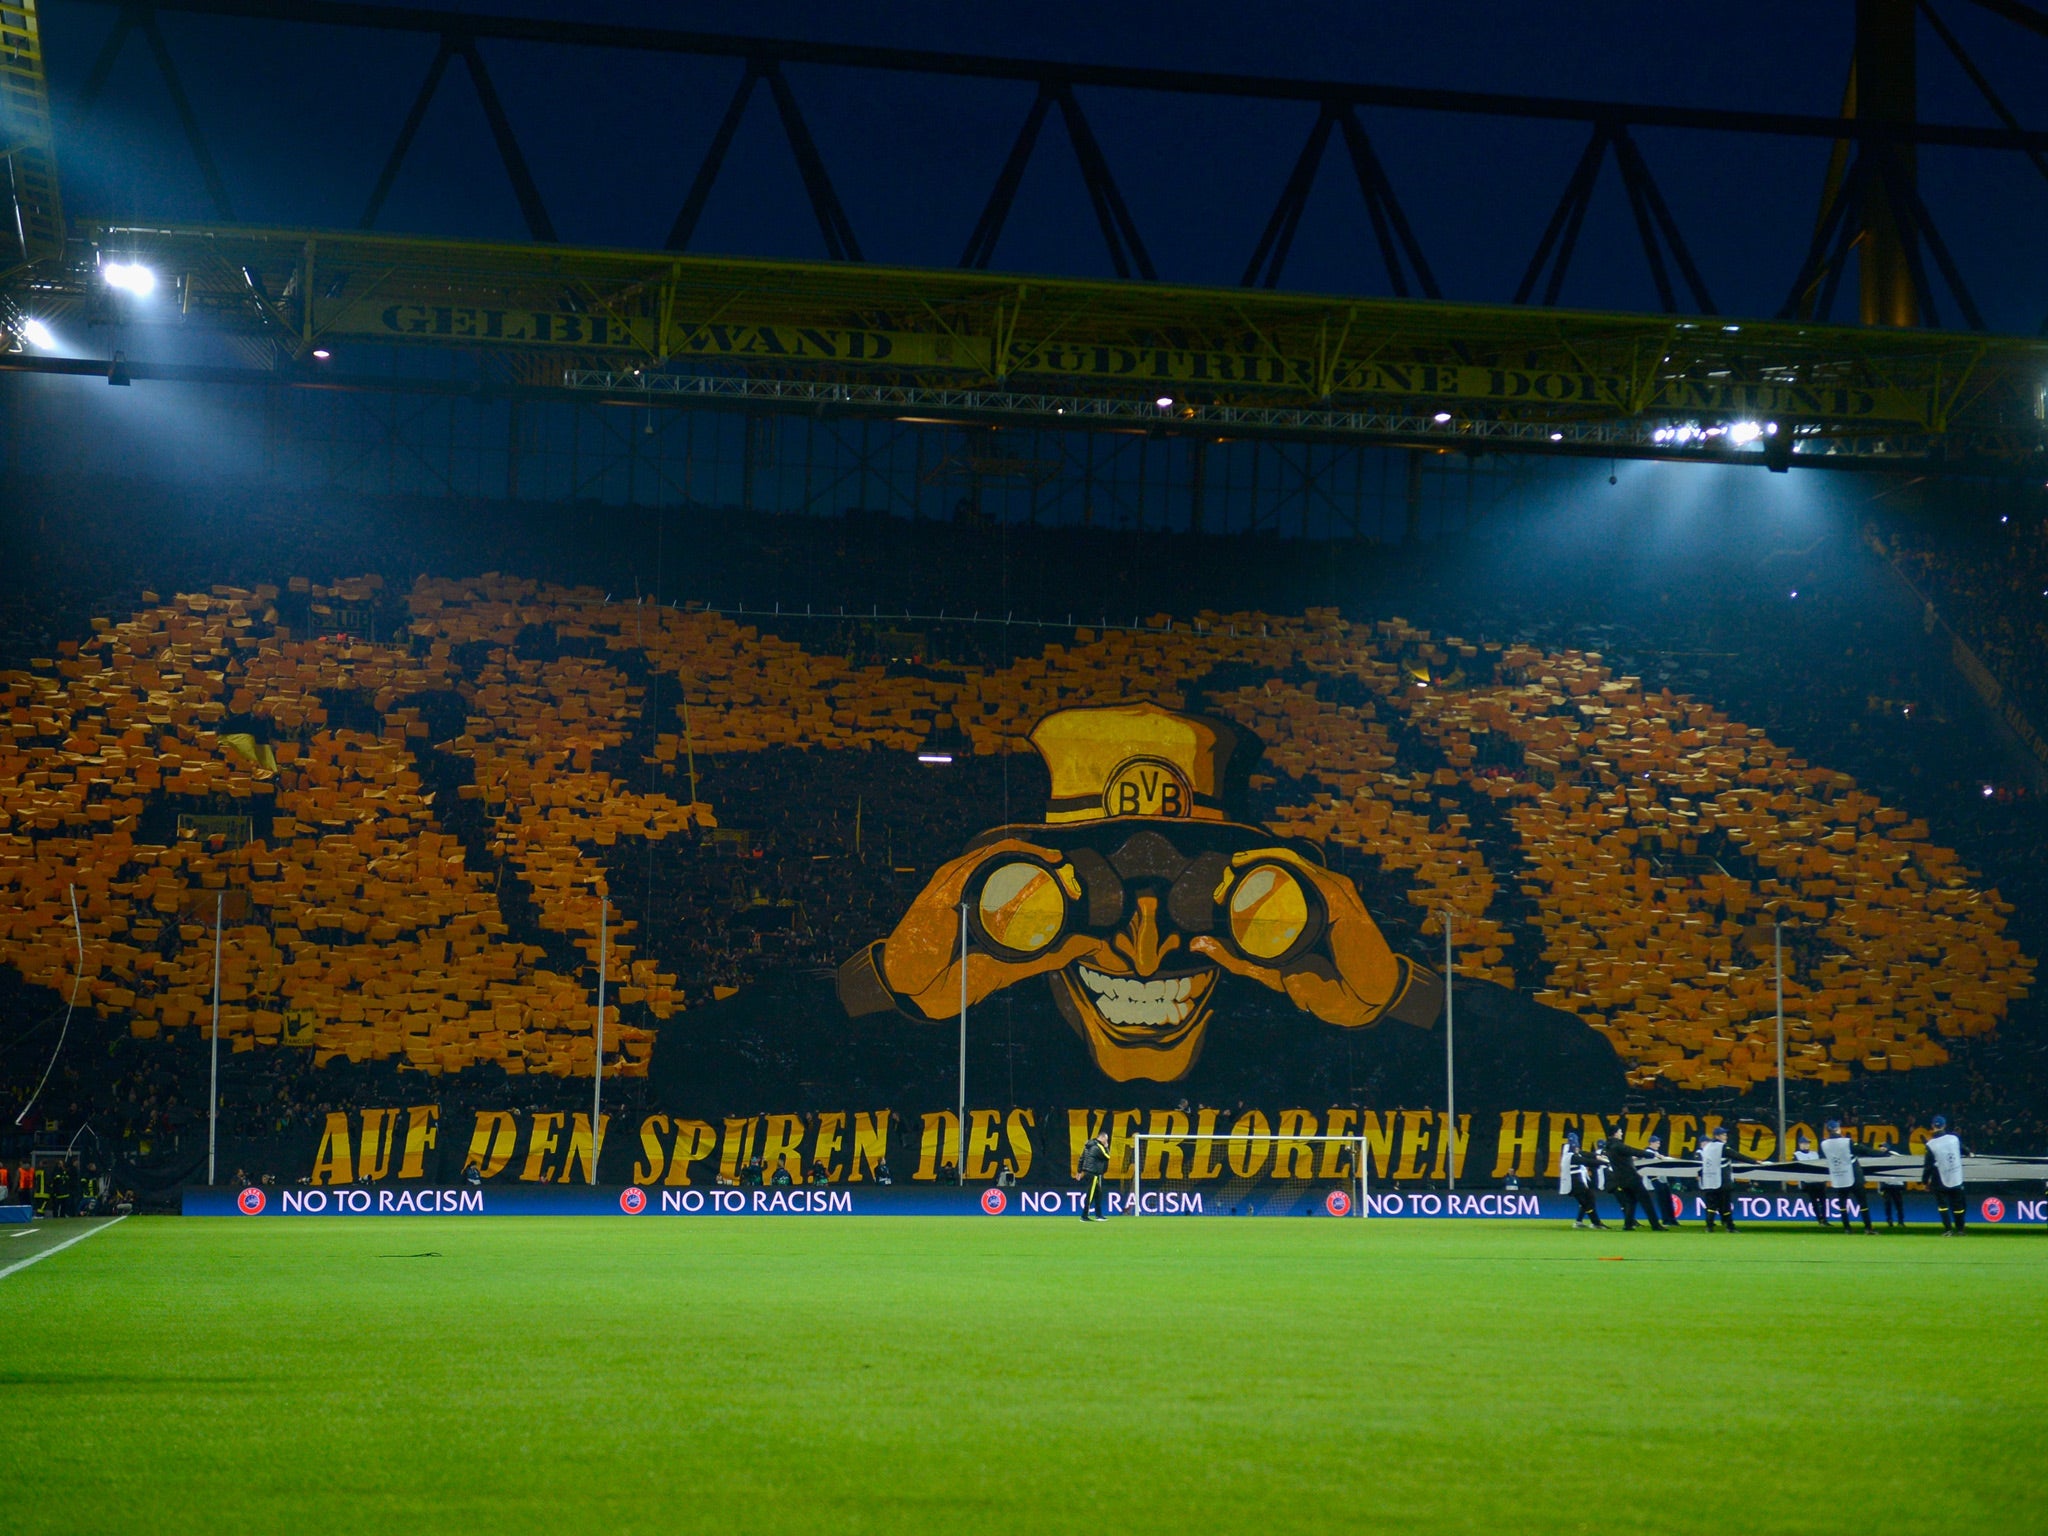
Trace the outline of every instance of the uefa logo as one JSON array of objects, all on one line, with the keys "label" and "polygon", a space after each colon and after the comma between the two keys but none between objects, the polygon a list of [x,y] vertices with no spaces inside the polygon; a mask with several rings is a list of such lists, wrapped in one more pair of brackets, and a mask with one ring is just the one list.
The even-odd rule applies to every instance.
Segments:
[{"label": "uefa logo", "polygon": [[267,1202],[265,1193],[259,1187],[248,1187],[241,1191],[237,1200],[237,1205],[242,1214],[253,1216],[261,1214],[265,1208]]},{"label": "uefa logo", "polygon": [[999,1187],[991,1187],[983,1192],[980,1198],[981,1207],[986,1214],[993,1215],[1003,1214],[1007,1207],[1007,1196],[1004,1190]]},{"label": "uefa logo", "polygon": [[1327,1214],[1337,1217],[1349,1216],[1352,1209],[1352,1199],[1344,1190],[1331,1190],[1324,1201]]},{"label": "uefa logo", "polygon": [[1991,1223],[2001,1223],[2005,1215],[2005,1207],[2002,1200],[1994,1197],[1985,1199],[1981,1205],[1981,1213],[1984,1220]]},{"label": "uefa logo", "polygon": [[646,1192],[637,1187],[629,1187],[620,1194],[619,1205],[622,1212],[628,1215],[637,1215],[643,1213],[647,1204]]}]

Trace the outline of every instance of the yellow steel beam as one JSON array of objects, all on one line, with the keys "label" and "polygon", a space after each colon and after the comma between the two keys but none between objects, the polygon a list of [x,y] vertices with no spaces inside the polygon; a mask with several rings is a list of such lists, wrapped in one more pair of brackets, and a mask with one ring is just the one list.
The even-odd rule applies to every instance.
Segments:
[{"label": "yellow steel beam", "polygon": [[829,263],[800,263],[328,231],[97,224],[87,234],[102,257],[145,260],[179,285],[182,311],[270,329],[299,351],[347,340],[564,354],[620,369],[721,369],[794,378],[1065,390],[1080,395],[1156,394],[1203,404],[1357,406],[1394,404],[1523,420],[1599,420],[1652,417],[1785,419],[1813,432],[1866,436],[1878,431],[2038,433],[2048,345],[2039,339],[1333,296]]}]

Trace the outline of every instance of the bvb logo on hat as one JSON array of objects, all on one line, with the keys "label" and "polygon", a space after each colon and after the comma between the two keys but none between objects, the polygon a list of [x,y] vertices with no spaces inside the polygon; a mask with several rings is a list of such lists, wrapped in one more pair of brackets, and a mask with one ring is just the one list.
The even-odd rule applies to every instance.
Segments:
[{"label": "bvb logo on hat", "polygon": [[1178,818],[1190,815],[1192,807],[1192,792],[1187,782],[1173,765],[1157,759],[1134,758],[1119,766],[1101,795],[1104,814],[1114,817],[1151,816]]},{"label": "bvb logo on hat", "polygon": [[1103,1073],[1114,1080],[1178,1081],[1198,1060],[1226,976],[1258,982],[1330,1025],[1359,1028],[1389,1016],[1428,1026],[1441,1006],[1441,985],[1432,973],[1391,952],[1351,881],[1325,868],[1314,846],[1287,842],[1226,812],[1225,774],[1259,755],[1256,739],[1223,722],[1139,704],[1060,711],[1043,719],[1030,736],[1050,772],[1051,793],[1042,825],[985,832],[938,871],[887,937],[842,964],[837,983],[842,1005],[855,1016],[894,1009],[916,1020],[957,1018],[963,987],[960,929],[967,927],[964,990],[969,1003],[1033,977],[1046,976],[1055,1003]]},{"label": "bvb logo on hat", "polygon": [[1219,785],[1227,764],[1242,742],[1242,734],[1225,723],[1173,713],[1151,703],[1109,708],[1065,710],[1047,717],[1032,732],[1031,739],[1050,771],[1053,787],[1044,822],[1051,827],[1116,818],[1147,818],[1225,821]]}]

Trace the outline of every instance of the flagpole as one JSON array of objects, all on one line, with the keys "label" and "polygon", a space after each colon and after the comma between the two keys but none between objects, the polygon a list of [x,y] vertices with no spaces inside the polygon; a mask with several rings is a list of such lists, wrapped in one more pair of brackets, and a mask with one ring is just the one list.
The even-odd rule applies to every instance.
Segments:
[{"label": "flagpole", "polygon": [[608,960],[608,893],[601,893],[600,942],[598,995],[591,1129],[592,1145],[589,1181],[595,1186],[598,1181],[598,1163],[601,1146],[601,1090]]},{"label": "flagpole", "polygon": [[967,1115],[966,1100],[968,984],[967,974],[968,952],[968,906],[963,900],[960,907],[961,920],[958,1097],[958,1117],[959,1147],[956,1162],[957,1183],[965,1184],[965,1156],[967,1145]]},{"label": "flagpole", "polygon": [[1788,1156],[1785,1144],[1786,1136],[1784,981],[1782,939],[1782,913],[1774,913],[1774,957],[1776,1004],[1777,1136],[1776,1156],[1781,1159]]},{"label": "flagpole", "polygon": [[1445,959],[1446,1087],[1446,1165],[1449,1189],[1455,1190],[1456,1168],[1456,1124],[1454,1068],[1454,958],[1452,932],[1452,910],[1447,906],[1444,913]]},{"label": "flagpole", "polygon": [[224,910],[224,890],[217,894],[216,925],[214,952],[210,1078],[208,1130],[208,1187],[216,1184],[216,1157],[219,1096],[218,1087],[218,1062],[222,933]]}]

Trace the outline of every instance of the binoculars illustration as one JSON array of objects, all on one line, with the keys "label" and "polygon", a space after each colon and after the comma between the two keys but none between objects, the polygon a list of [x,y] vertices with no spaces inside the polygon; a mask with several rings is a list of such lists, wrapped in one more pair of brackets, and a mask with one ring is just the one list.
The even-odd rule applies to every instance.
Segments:
[{"label": "binoculars illustration", "polygon": [[[1189,937],[1212,936],[1244,959],[1267,966],[1285,964],[1314,947],[1325,931],[1328,916],[1321,894],[1288,859],[1295,849],[1209,847],[1190,854],[1177,845],[1194,827],[1171,839],[1157,831],[1116,829],[1126,835],[1105,853],[1097,838],[1056,837],[1062,857],[1056,864],[1015,852],[995,853],[971,875],[965,889],[970,941],[1000,959],[1025,960],[1045,952],[1072,932],[1112,932],[1127,923],[1136,894],[1148,890],[1160,897],[1162,925]],[[1242,830],[1218,827],[1202,842],[1224,843],[1214,834]]]}]

